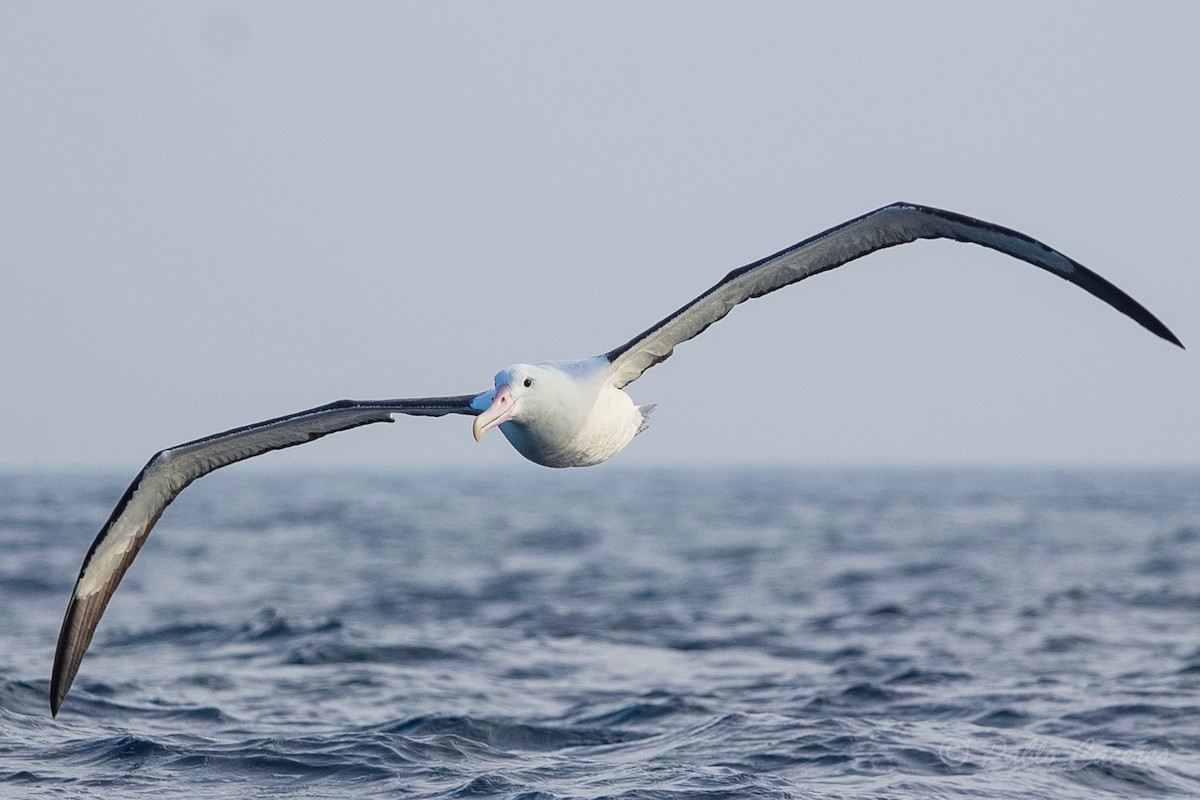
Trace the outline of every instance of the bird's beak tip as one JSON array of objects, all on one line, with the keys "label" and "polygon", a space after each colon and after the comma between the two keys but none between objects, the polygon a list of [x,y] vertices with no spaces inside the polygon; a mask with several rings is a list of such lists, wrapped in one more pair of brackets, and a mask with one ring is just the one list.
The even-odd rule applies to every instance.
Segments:
[{"label": "bird's beak tip", "polygon": [[500,425],[512,416],[513,404],[511,389],[507,384],[502,384],[497,388],[488,407],[476,416],[472,427],[474,436],[477,442],[481,440],[482,436],[489,430]]}]

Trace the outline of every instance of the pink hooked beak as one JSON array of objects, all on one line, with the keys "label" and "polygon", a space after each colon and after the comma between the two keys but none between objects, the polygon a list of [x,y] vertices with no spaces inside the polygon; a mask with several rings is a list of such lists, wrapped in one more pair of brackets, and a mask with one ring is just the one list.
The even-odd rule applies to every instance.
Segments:
[{"label": "pink hooked beak", "polygon": [[496,390],[489,407],[475,418],[472,432],[477,443],[487,431],[510,419],[513,411],[513,401],[511,387],[507,384],[502,384]]}]

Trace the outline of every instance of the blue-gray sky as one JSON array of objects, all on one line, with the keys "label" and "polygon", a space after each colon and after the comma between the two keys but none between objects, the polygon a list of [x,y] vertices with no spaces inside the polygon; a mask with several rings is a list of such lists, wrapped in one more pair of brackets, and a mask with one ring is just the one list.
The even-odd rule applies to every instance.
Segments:
[{"label": "blue-gray sky", "polygon": [[[617,346],[736,267],[892,200],[911,200],[979,216],[1040,238],[1100,272],[1157,313],[1193,350],[1182,353],[1067,283],[983,249],[941,241],[897,248],[743,306],[630,387],[636,401],[659,403],[650,430],[615,460],[621,463],[1195,463],[1200,442],[1200,271],[1194,243],[1200,203],[1199,5],[1192,3],[520,3],[2,3],[0,21],[0,467],[139,467],[156,448],[335,399],[467,393],[488,388],[494,371],[512,362],[589,356]],[[524,464],[498,435],[475,445],[463,418],[364,428],[263,459],[281,465]]]}]

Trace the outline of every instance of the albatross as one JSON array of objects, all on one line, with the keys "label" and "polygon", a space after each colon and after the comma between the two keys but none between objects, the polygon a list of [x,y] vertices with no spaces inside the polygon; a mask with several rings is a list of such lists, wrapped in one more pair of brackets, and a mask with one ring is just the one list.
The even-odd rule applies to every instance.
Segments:
[{"label": "albatross", "polygon": [[1183,347],[1178,338],[1148,310],[1107,280],[1056,250],[1020,232],[957,213],[909,203],[894,203],[846,222],[760,260],[734,270],[696,298],[621,345],[598,356],[577,360],[514,364],[495,374],[492,389],[464,395],[367,401],[343,400],[219,433],[159,451],[142,468],[117,503],[86,554],[66,610],[53,663],[50,690],[50,708],[55,717],[70,688],[108,602],[165,508],[193,481],[217,469],[272,451],[303,444],[327,435],[370,424],[395,421],[398,415],[436,417],[455,414],[474,417],[472,429],[476,441],[496,427],[522,456],[538,464],[558,468],[596,465],[619,453],[643,430],[653,405],[636,405],[624,389],[651,367],[667,359],[678,345],[695,337],[740,304],[886,248],[923,239],[947,239],[983,246],[1039,267],[1082,288],[1168,342]]}]

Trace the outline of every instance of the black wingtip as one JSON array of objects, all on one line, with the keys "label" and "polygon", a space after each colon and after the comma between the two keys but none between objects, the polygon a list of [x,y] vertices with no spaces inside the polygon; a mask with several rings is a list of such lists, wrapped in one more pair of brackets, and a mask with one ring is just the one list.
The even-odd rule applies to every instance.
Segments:
[{"label": "black wingtip", "polygon": [[73,592],[66,611],[55,653],[52,667],[49,696],[51,715],[55,718],[69,690],[74,677],[74,673],[68,674],[66,654],[68,650],[68,638],[70,634],[71,626],[77,607],[77,600]]},{"label": "black wingtip", "polygon": [[[1182,349],[1187,350],[1178,337],[1163,323],[1143,306],[1135,301],[1131,297],[1110,284],[1114,294],[1126,302],[1119,304],[1110,299],[1109,301],[1115,308],[1128,316],[1152,333],[1164,340]],[[1099,292],[1094,292],[1098,296],[1103,297]]]},{"label": "black wingtip", "polygon": [[[935,215],[955,222],[993,231],[1027,242],[1068,261],[1075,268],[1069,274],[1049,266],[1043,262],[1013,253],[1007,253],[1044,269],[1082,288],[1132,319],[1147,330],[1166,341],[1183,349],[1187,349],[1171,330],[1148,310],[1125,292],[1095,272],[1051,247],[1018,231],[959,213],[920,204],[898,201],[873,213],[901,207]],[[992,246],[982,242],[974,241],[985,246]]]},{"label": "black wingtip", "polygon": [[66,692],[61,685],[60,674],[56,668],[51,680],[49,695],[49,703],[52,718],[56,718],[58,712],[65,698]]},{"label": "black wingtip", "polygon": [[56,716],[72,686],[83,657],[90,643],[97,623],[112,591],[105,594],[93,595],[82,601],[73,593],[67,608],[55,653],[52,667],[49,698],[52,717]]},{"label": "black wingtip", "polygon": [[1120,298],[1126,302],[1120,305],[1110,299],[1109,301],[1116,308],[1124,313],[1152,333],[1164,340],[1182,349],[1186,350],[1185,346],[1166,325],[1150,312],[1127,295],[1114,287],[1111,287]]},{"label": "black wingtip", "polygon": [[1164,325],[1163,332],[1158,334],[1167,341],[1177,346],[1182,350],[1186,350],[1186,348],[1180,340],[1168,329]]}]

